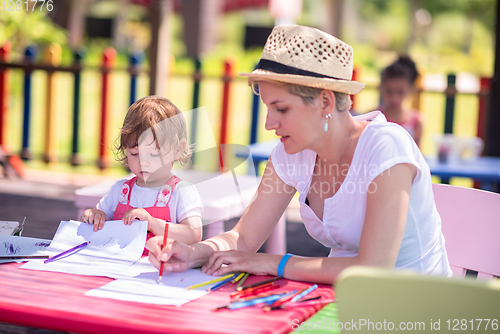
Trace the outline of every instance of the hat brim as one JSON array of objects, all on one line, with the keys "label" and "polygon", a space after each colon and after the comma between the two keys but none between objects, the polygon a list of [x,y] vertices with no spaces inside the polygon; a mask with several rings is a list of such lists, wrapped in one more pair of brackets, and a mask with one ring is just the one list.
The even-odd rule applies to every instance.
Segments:
[{"label": "hat brim", "polygon": [[340,80],[328,78],[321,78],[301,75],[287,74],[281,74],[261,69],[257,69],[251,73],[239,73],[240,76],[248,77],[249,80],[258,81],[260,80],[265,81],[276,81],[280,82],[300,85],[317,88],[335,91],[352,95],[357,94],[365,87],[365,84],[360,82],[345,80]]}]

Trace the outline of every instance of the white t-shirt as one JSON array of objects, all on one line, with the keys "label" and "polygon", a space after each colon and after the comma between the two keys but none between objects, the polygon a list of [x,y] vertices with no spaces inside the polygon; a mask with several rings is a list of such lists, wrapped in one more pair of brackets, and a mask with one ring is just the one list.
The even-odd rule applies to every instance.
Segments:
[{"label": "white t-shirt", "polygon": [[381,112],[375,111],[354,118],[359,121],[370,121],[363,131],[356,146],[352,162],[342,185],[332,197],[325,199],[323,220],[319,219],[310,207],[305,202],[312,179],[317,154],[311,150],[305,150],[295,154],[286,154],[282,142],[276,146],[271,155],[272,163],[279,177],[287,184],[295,188],[299,193],[300,213],[306,228],[311,236],[327,247],[331,248],[330,257],[338,257],[357,256],[363,226],[366,212],[367,192],[376,190],[369,186],[375,177],[397,164],[406,163],[416,166],[417,174],[411,186],[410,201],[406,225],[400,250],[395,267],[415,270],[427,274],[452,275],[445,249],[444,237],[441,231],[441,220],[434,203],[430,170],[419,149],[409,134],[397,124],[388,123]]},{"label": "white t-shirt", "polygon": [[[203,206],[198,191],[191,183],[180,180],[174,188],[169,203],[170,217],[170,221],[174,223],[178,223],[187,218],[197,216],[201,218],[201,214],[203,210]],[[136,208],[145,208],[154,206],[158,198],[160,187],[154,188],[141,187],[135,183],[131,190],[130,201],[130,205]],[[116,208],[119,202],[119,197],[123,184],[130,179],[125,178],[118,181],[111,187],[105,196],[101,199],[96,208],[102,211],[106,214],[107,220],[112,220]]]}]

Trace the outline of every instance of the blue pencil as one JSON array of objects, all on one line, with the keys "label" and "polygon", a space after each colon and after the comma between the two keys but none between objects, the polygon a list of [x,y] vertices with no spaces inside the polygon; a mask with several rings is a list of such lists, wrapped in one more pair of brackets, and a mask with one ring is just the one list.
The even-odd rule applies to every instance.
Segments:
[{"label": "blue pencil", "polygon": [[290,301],[291,302],[295,302],[301,299],[308,294],[317,288],[318,288],[318,284],[317,286],[316,284],[305,290],[301,293],[293,297]]},{"label": "blue pencil", "polygon": [[230,277],[229,277],[215,285],[207,289],[208,292],[213,291],[221,287],[234,279],[237,275],[235,274]]},{"label": "blue pencil", "polygon": [[232,309],[237,309],[250,306],[256,305],[262,303],[271,303],[287,295],[287,293],[282,293],[284,294],[280,294],[268,296],[260,298],[258,298],[246,301],[239,302],[235,302],[228,305],[227,308]]},{"label": "blue pencil", "polygon": [[86,241],[86,242],[71,248],[56,255],[50,257],[44,261],[44,263],[48,263],[58,259],[75,251],[86,246],[90,243],[90,241]]}]

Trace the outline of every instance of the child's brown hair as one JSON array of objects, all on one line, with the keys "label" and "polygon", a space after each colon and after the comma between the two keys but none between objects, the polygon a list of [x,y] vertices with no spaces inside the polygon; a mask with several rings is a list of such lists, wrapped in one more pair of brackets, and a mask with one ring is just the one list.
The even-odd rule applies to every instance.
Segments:
[{"label": "child's brown hair", "polygon": [[182,152],[178,153],[176,161],[178,161],[183,165],[189,164],[192,153],[192,147],[188,145],[186,121],[180,110],[168,99],[158,96],[148,96],[138,100],[130,106],[124,120],[119,137],[117,139],[115,146],[115,158],[123,164],[128,165],[126,150],[137,146],[142,134],[150,128],[158,149],[163,145],[167,145],[166,149],[169,151],[177,149],[181,146]]}]

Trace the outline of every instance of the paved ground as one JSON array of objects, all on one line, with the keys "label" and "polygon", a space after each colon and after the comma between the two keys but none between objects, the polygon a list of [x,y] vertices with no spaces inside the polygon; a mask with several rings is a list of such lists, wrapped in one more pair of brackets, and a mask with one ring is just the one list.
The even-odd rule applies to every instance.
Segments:
[{"label": "paved ground", "polygon": [[[92,176],[27,170],[24,179],[8,179],[0,176],[0,220],[21,221],[26,217],[26,219],[22,236],[52,239],[61,220],[75,219],[77,215],[77,209],[74,204],[74,190],[83,186],[97,183],[108,178],[107,176]],[[287,251],[293,254],[308,256],[324,256],[328,255],[328,250],[309,236],[304,227],[299,221],[296,204],[290,206],[287,216]],[[0,334],[19,334],[23,333],[36,334],[56,334],[57,332],[40,329],[9,325],[0,323]],[[226,229],[230,228],[236,223],[237,218],[226,223]]]}]

